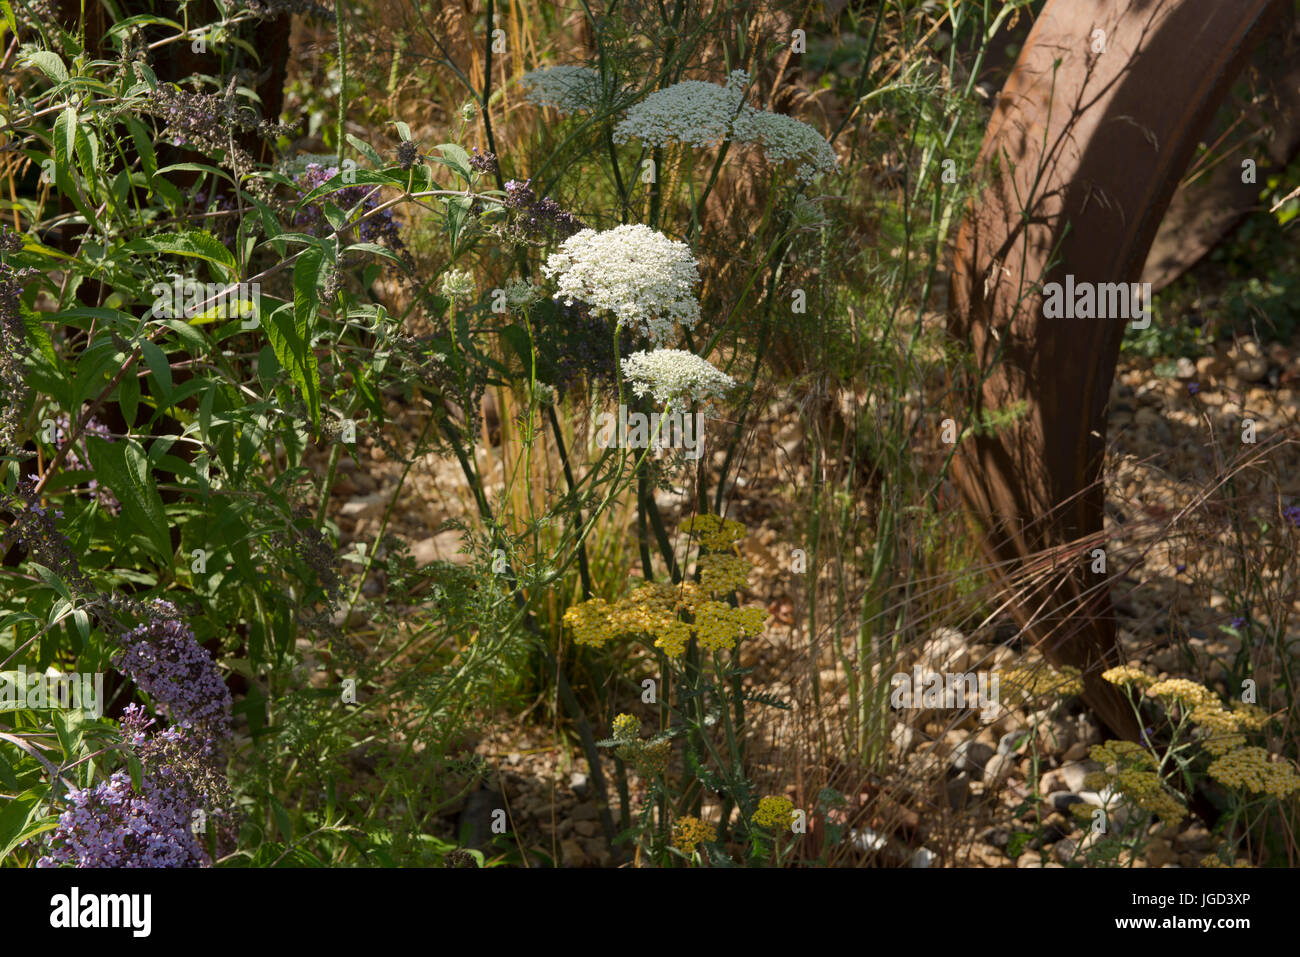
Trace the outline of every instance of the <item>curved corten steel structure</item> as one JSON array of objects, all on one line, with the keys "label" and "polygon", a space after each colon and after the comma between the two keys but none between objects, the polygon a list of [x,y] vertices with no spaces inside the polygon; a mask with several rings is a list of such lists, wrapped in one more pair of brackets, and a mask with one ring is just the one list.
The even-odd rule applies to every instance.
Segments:
[{"label": "curved corten steel structure", "polygon": [[954,460],[954,476],[966,502],[981,518],[987,531],[985,548],[1008,585],[1021,591],[1014,610],[1019,624],[1052,662],[1080,667],[1085,671],[1085,699],[1112,730],[1131,737],[1138,731],[1126,701],[1099,677],[1103,668],[1119,660],[1106,573],[1092,574],[1090,551],[1103,544],[1103,464],[1107,403],[1127,318],[1045,318],[1044,283],[1105,284],[1138,282],[1153,238],[1200,136],[1233,79],[1281,10],[1276,0],[1048,0],[998,101],[981,150],[980,171],[990,182],[959,232],[952,284],[950,330],[970,343],[979,369],[968,387],[976,409],[1005,410],[1024,402],[1027,412],[1011,426],[964,440]]}]

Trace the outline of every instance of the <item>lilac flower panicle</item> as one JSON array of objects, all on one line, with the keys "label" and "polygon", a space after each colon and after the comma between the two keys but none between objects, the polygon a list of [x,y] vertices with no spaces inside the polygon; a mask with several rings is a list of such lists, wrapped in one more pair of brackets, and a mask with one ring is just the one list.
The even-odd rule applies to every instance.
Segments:
[{"label": "lilac flower panicle", "polygon": [[232,699],[209,653],[199,645],[193,632],[179,616],[174,605],[158,598],[146,606],[153,617],[121,636],[122,649],[113,657],[114,666],[130,677],[138,687],[152,698],[160,711],[179,727],[203,730],[213,741],[213,746],[230,735]]},{"label": "lilac flower panicle", "polygon": [[48,852],[36,862],[41,868],[71,865],[78,867],[201,867],[212,863],[192,830],[193,807],[183,789],[170,782],[144,778],[142,792],[135,792],[128,772],[121,769],[94,787],[69,791],[67,809],[59,816],[59,823],[48,839]]},{"label": "lilac flower panicle", "polygon": [[477,147],[474,147],[469,162],[470,169],[485,175],[495,176],[499,170],[498,158],[495,154],[489,151],[480,152]]},{"label": "lilac flower panicle", "polygon": [[1300,505],[1292,505],[1283,509],[1282,514],[1284,519],[1290,523],[1293,527],[1300,528]]},{"label": "lilac flower panicle", "polygon": [[565,239],[586,228],[586,224],[574,214],[565,210],[549,198],[537,198],[530,179],[521,183],[512,179],[505,183],[506,198],[504,205],[515,213],[513,229],[516,236],[526,239],[544,239],[553,234],[557,238]]}]

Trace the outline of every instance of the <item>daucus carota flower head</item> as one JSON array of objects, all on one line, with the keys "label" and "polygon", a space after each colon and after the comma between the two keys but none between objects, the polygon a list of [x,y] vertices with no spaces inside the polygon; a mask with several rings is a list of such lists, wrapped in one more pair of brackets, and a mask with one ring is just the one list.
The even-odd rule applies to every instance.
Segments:
[{"label": "daucus carota flower head", "polygon": [[453,269],[445,273],[442,280],[441,288],[444,295],[456,299],[468,299],[474,294],[475,288],[473,274],[466,270]]},{"label": "daucus carota flower head", "polygon": [[658,349],[651,351],[636,352],[622,360],[622,371],[637,396],[650,395],[660,405],[701,402],[708,405],[711,400],[723,398],[733,385],[733,380],[710,363],[688,351],[671,349]]},{"label": "daucus carota flower head", "polygon": [[507,281],[503,290],[505,303],[511,311],[522,311],[541,297],[541,293],[537,286],[524,280],[512,279]]},{"label": "daucus carota flower head", "polygon": [[586,67],[570,65],[561,65],[531,70],[522,75],[519,82],[526,90],[526,98],[535,105],[552,108],[562,115],[590,110],[600,103],[601,97],[600,75],[596,70]]},{"label": "daucus carota flower head", "polygon": [[652,93],[643,100],[629,108],[625,116],[614,128],[613,137],[617,144],[633,139],[657,146],[680,144],[701,148],[718,144],[730,134],[732,123],[742,108],[745,88],[749,78],[745,71],[737,70],[731,73],[725,86],[696,80],[683,81]]},{"label": "daucus carota flower head", "polygon": [[791,116],[745,107],[734,122],[732,135],[736,141],[752,143],[760,147],[768,162],[774,164],[797,162],[796,177],[806,183],[822,173],[833,172],[838,169],[838,160],[830,144],[816,129]]},{"label": "daucus carota flower head", "polygon": [[555,298],[571,305],[575,300],[612,313],[620,325],[631,326],[645,333],[656,344],[668,339],[674,320],[689,328],[699,320],[700,308],[693,289],[699,282],[697,263],[689,247],[641,224],[629,224],[602,231],[583,229],[563,242],[542,267],[546,277],[558,280]]},{"label": "daucus carota flower head", "polygon": [[788,798],[781,796],[768,796],[761,799],[757,809],[751,819],[757,825],[774,829],[785,829],[791,827],[793,811],[793,804]]}]

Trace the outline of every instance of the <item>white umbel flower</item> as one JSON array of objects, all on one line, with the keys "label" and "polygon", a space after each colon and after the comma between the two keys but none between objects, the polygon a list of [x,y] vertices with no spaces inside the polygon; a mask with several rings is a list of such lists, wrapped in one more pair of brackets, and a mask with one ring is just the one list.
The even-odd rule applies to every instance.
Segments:
[{"label": "white umbel flower", "polygon": [[601,85],[599,72],[587,67],[563,65],[530,70],[521,76],[520,83],[527,88],[526,99],[539,106],[553,108],[561,114],[569,114],[593,109],[601,101]]},{"label": "white umbel flower", "polygon": [[820,173],[838,170],[838,160],[831,146],[816,129],[791,116],[756,109],[746,106],[733,123],[732,135],[736,141],[756,144],[761,147],[767,160],[774,164],[795,161],[800,162],[795,175],[806,183]]},{"label": "white umbel flower", "polygon": [[613,130],[613,141],[620,143],[633,139],[659,146],[682,144],[700,148],[716,145],[728,136],[733,120],[742,107],[744,91],[749,76],[745,71],[737,70],[731,73],[725,86],[701,81],[684,81],[655,92],[630,108]]},{"label": "white umbel flower", "polygon": [[584,229],[565,241],[542,268],[546,277],[559,279],[555,297],[570,305],[576,300],[613,313],[619,324],[643,330],[656,345],[666,340],[672,332],[674,320],[689,328],[699,320],[700,308],[693,289],[699,282],[697,263],[688,246],[641,224],[630,224],[603,231]]},{"label": "white umbel flower", "polygon": [[452,269],[443,275],[441,287],[443,294],[451,298],[460,299],[466,299],[472,297],[475,291],[475,284],[473,276],[469,271]]},{"label": "white umbel flower", "polygon": [[637,396],[651,395],[658,404],[701,401],[707,403],[712,399],[724,397],[734,384],[732,378],[719,370],[706,360],[688,351],[671,349],[635,352],[621,361],[622,372]]}]

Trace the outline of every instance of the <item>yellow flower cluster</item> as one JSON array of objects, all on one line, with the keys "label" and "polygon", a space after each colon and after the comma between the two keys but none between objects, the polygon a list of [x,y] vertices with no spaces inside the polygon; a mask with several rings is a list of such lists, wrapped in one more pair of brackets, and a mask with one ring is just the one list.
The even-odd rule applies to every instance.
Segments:
[{"label": "yellow flower cluster", "polygon": [[700,576],[700,585],[704,591],[717,595],[724,595],[747,589],[749,574],[753,567],[752,563],[739,556],[723,553],[704,555],[699,558],[698,565]]},{"label": "yellow flower cluster", "polygon": [[1170,700],[1191,708],[1202,706],[1220,707],[1217,696],[1204,686],[1190,680],[1181,678],[1171,678],[1159,681],[1147,688],[1146,692],[1147,696]]},{"label": "yellow flower cluster", "polygon": [[1118,686],[1136,686],[1144,689],[1154,683],[1156,679],[1135,666],[1125,665],[1109,669],[1102,673],[1102,677],[1105,681]]},{"label": "yellow flower cluster", "polygon": [[1228,734],[1214,734],[1204,740],[1204,749],[1212,755],[1222,755],[1246,746],[1248,740],[1244,734],[1236,733]]},{"label": "yellow flower cluster", "polygon": [[[1230,866],[1225,864],[1219,856],[1212,854],[1201,859],[1198,866],[1204,868],[1227,868]],[[1247,861],[1242,860],[1238,860],[1231,866],[1235,868],[1248,868],[1252,865]]]},{"label": "yellow flower cluster", "polygon": [[699,843],[707,843],[715,841],[717,836],[715,827],[693,816],[683,816],[674,823],[673,830],[672,843],[675,848],[685,854],[692,854]]},{"label": "yellow flower cluster", "polygon": [[756,636],[762,632],[767,618],[767,611],[757,606],[734,608],[724,602],[709,601],[697,606],[695,628],[700,647],[705,650],[725,651],[733,648],[739,638]]},{"label": "yellow flower cluster", "polygon": [[640,723],[636,717],[630,714],[623,713],[616,716],[612,724],[613,738],[620,740],[635,740],[638,736]]},{"label": "yellow flower cluster", "polygon": [[1115,787],[1142,808],[1156,814],[1164,824],[1178,825],[1186,815],[1186,811],[1176,797],[1163,787],[1156,772],[1134,768],[1124,768],[1115,777]]},{"label": "yellow flower cluster", "polygon": [[1270,762],[1268,751],[1258,747],[1244,747],[1218,758],[1206,768],[1209,775],[1224,784],[1258,793],[1265,793],[1281,798],[1300,788],[1300,776],[1289,762]]},{"label": "yellow flower cluster", "polygon": [[604,599],[594,598],[587,601],[574,605],[567,609],[563,617],[563,622],[573,630],[575,644],[600,647],[615,637],[610,618],[610,606]]},{"label": "yellow flower cluster", "polygon": [[1113,765],[1119,768],[1136,768],[1154,771],[1157,767],[1156,757],[1143,747],[1132,741],[1116,739],[1090,748],[1089,753],[1092,760],[1109,767]]},{"label": "yellow flower cluster", "polygon": [[1234,699],[1232,703],[1232,711],[1237,723],[1238,730],[1260,730],[1270,722],[1271,716],[1263,709],[1255,705]]},{"label": "yellow flower cluster", "polygon": [[1024,699],[1033,699],[1056,695],[1064,697],[1082,694],[1083,684],[1079,670],[1069,666],[1054,669],[1044,664],[1032,667],[1011,669],[1003,673],[1000,679],[1002,687]]},{"label": "yellow flower cluster", "polygon": [[[610,603],[597,598],[572,606],[565,612],[564,623],[572,628],[576,644],[600,647],[620,636],[653,636],[655,646],[675,660],[683,655],[693,634],[697,636],[701,647],[707,650],[730,650],[741,637],[757,637],[763,631],[768,615],[761,606],[734,608],[723,602],[706,599],[706,590],[698,584],[641,583],[616,602]],[[679,612],[694,614],[695,625],[682,621]]]},{"label": "yellow flower cluster", "polygon": [[788,798],[781,796],[768,796],[761,799],[757,809],[751,819],[753,823],[763,827],[784,829],[791,825],[793,813],[793,804]]},{"label": "yellow flower cluster", "polygon": [[1207,733],[1202,742],[1205,748],[1211,754],[1222,755],[1246,745],[1246,737],[1237,732],[1241,724],[1237,714],[1223,709],[1217,702],[1211,705],[1200,705],[1193,707],[1189,713],[1189,720]]},{"label": "yellow flower cluster", "polygon": [[742,523],[708,514],[693,517],[680,524],[681,532],[694,535],[702,546],[712,551],[723,551],[732,547],[744,537],[747,527]]}]

